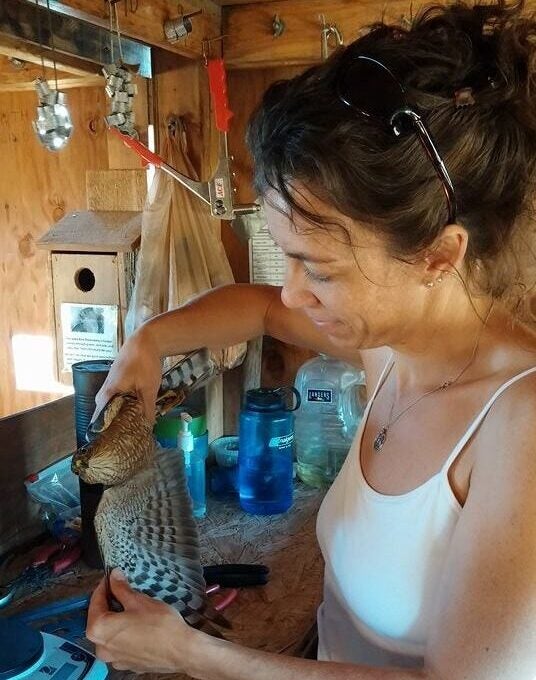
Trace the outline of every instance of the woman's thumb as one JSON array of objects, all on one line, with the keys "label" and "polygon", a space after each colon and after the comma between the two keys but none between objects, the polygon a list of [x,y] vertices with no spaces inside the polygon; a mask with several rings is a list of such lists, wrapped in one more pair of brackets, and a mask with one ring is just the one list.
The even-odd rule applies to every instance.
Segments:
[{"label": "woman's thumb", "polygon": [[125,609],[130,608],[136,604],[136,592],[131,588],[125,575],[118,567],[112,570],[110,577],[110,588],[113,596]]}]

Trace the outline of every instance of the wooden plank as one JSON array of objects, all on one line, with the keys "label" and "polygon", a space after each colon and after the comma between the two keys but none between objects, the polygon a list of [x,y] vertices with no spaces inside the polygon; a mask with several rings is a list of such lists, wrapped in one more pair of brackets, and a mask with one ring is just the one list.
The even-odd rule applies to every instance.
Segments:
[{"label": "wooden plank", "polygon": [[223,376],[219,375],[208,383],[206,390],[206,401],[207,429],[209,433],[210,442],[224,435],[223,402]]},{"label": "wooden plank", "polygon": [[24,542],[42,531],[42,525],[38,518],[38,507],[29,497],[22,482],[28,475],[41,469],[75,450],[76,444],[74,421],[74,396],[69,396],[0,420],[0,433],[2,508],[0,515],[0,554],[17,544]]},{"label": "wooden plank", "polygon": [[89,170],[86,174],[87,208],[91,211],[143,211],[147,194],[147,171],[142,169],[135,170],[126,169],[124,170]]},{"label": "wooden plank", "polygon": [[82,77],[89,75],[101,74],[101,68],[100,64],[89,62],[75,56],[63,54],[59,55],[52,55],[51,51],[41,49],[39,45],[30,43],[20,38],[4,34],[0,34],[0,54],[10,57],[13,57],[35,65],[41,66],[43,62],[47,69],[53,69],[55,57],[57,66],[63,72]]},{"label": "wooden plank", "polygon": [[206,88],[208,97],[208,84],[202,62],[193,62],[162,50],[155,50],[153,56],[154,74],[153,78],[154,94],[156,148],[160,152],[167,133],[167,120],[170,115],[182,117],[186,121],[189,154],[197,172],[205,176],[210,175],[210,168],[206,166],[207,155],[210,144],[210,118],[207,122],[205,107],[206,100],[202,88]]},{"label": "wooden plank", "polygon": [[78,211],[69,214],[62,219],[39,240],[37,245],[44,249],[58,251],[113,253],[132,250],[139,245],[141,237],[141,216],[140,212],[110,211]]},{"label": "wooden plank", "polygon": [[[186,123],[189,154],[193,164],[200,177],[208,178],[216,167],[217,139],[212,114],[206,69],[201,61],[192,62],[163,50],[154,50],[153,57],[154,76],[153,85],[157,148],[160,150],[167,133],[167,121],[170,115],[182,117]],[[224,434],[224,377],[220,376],[207,385],[206,396],[207,425],[211,440]],[[228,397],[226,384],[225,397]]]},{"label": "wooden plank", "polygon": [[275,0],[213,0],[216,4],[222,7],[250,4],[271,2]]},{"label": "wooden plank", "polygon": [[[179,5],[173,0],[153,0],[149,2],[139,2],[135,12],[129,11],[125,14],[122,2],[119,7],[119,22],[121,31],[124,35],[141,41],[149,45],[162,48],[190,58],[198,59],[202,54],[202,39],[218,36],[221,32],[221,8],[210,0],[183,0],[180,4],[183,13],[187,14],[202,9],[202,14],[192,18],[192,32],[184,38],[173,44],[167,41],[163,28],[165,21],[179,16]],[[108,3],[101,0],[65,0],[59,2],[53,1],[49,3],[52,9],[105,27],[109,27]],[[41,5],[46,5],[46,0],[39,0]]]},{"label": "wooden plank", "polygon": [[125,339],[124,324],[128,310],[127,289],[127,282],[126,278],[127,274],[127,261],[128,253],[117,253],[117,278],[119,302],[119,319],[120,321],[118,331],[118,348],[122,345]]},{"label": "wooden plank", "polygon": [[[33,83],[37,77],[43,77],[43,70],[40,64],[33,64],[26,61],[14,58],[0,53],[0,87],[6,87],[10,85],[16,86],[22,84]],[[54,72],[53,68],[44,68],[44,78],[54,80]],[[61,79],[69,78],[69,74],[58,65],[57,72],[57,77]]]},{"label": "wooden plank", "polygon": [[47,275],[47,261],[48,253],[36,247],[36,241],[57,221],[66,214],[86,206],[85,174],[87,169],[102,169],[107,167],[107,145],[101,120],[105,110],[105,94],[102,88],[71,89],[69,97],[74,126],[74,133],[68,145],[59,153],[51,153],[39,145],[31,125],[36,113],[36,95],[32,92],[0,93],[0,193],[2,200],[0,211],[0,352],[0,417],[58,398],[58,393],[20,390],[16,389],[12,351],[12,336],[20,334],[51,337],[52,333],[52,320],[49,313],[51,282]]},{"label": "wooden plank", "polygon": [[[290,78],[302,71],[304,67],[277,67],[270,69],[232,71],[228,72],[228,87],[230,107],[234,114],[229,135],[229,146],[234,157],[233,170],[236,174],[235,182],[238,189],[237,196],[237,202],[246,203],[256,199],[252,184],[252,160],[245,144],[245,135],[248,122],[253,111],[261,99],[263,94],[270,84],[279,79]],[[248,260],[248,249],[246,244],[241,244],[243,263]]]},{"label": "wooden plank", "polygon": [[211,0],[214,4],[220,7],[232,6],[245,4],[264,3],[273,1],[275,0]]},{"label": "wooden plank", "polygon": [[[230,147],[234,156],[233,169],[236,173],[237,191],[238,202],[250,202],[256,199],[252,186],[252,160],[245,144],[245,133],[249,117],[269,85],[276,80],[295,76],[304,68],[296,66],[249,70],[233,70],[228,75],[228,86],[230,106],[234,113],[229,140]],[[248,354],[242,369],[242,390],[246,390],[260,385],[271,386],[289,385],[293,383],[298,367],[313,354],[306,350],[281,343],[267,337],[264,341],[260,338],[248,343]],[[234,271],[247,274],[249,265],[247,245],[239,241],[235,235],[234,240],[227,238],[226,243]],[[249,282],[249,274],[245,280]]]},{"label": "wooden plank", "polygon": [[[9,21],[0,22],[0,40],[4,36],[8,39],[21,40],[38,46],[40,51],[47,51],[51,59],[57,59],[58,53],[89,61],[96,65],[102,65],[115,60],[115,54],[121,53],[121,58],[128,64],[136,65],[140,74],[150,78],[151,72],[151,50],[149,46],[121,35],[121,51],[116,33],[110,33],[110,28],[69,16],[65,13],[54,11],[25,0],[9,0],[7,11]],[[117,43],[115,51],[113,43]],[[44,30],[39,30],[40,25]]]},{"label": "wooden plank", "polygon": [[[230,7],[225,10],[223,19],[224,33],[229,36],[224,42],[224,55],[228,68],[242,68],[312,64],[321,60],[321,23],[318,15],[324,14],[328,23],[334,23],[342,33],[346,45],[357,38],[363,26],[381,20],[383,16],[388,21],[403,22],[425,2],[421,0],[411,3],[407,0],[332,0],[328,3],[324,0],[280,0],[276,2]],[[277,14],[285,24],[285,30],[280,37],[274,38],[272,30],[273,17]]]},{"label": "wooden plank", "polygon": [[[77,77],[58,79],[57,84],[58,90],[63,91],[75,88],[94,87],[102,87],[102,78],[98,76],[87,76],[85,77]],[[0,92],[35,91],[35,81],[22,81],[17,83],[13,83],[6,85],[0,84]],[[48,82],[55,88],[56,86],[54,79]]]},{"label": "wooden plank", "polygon": [[298,370],[303,363],[317,354],[315,352],[284,343],[270,337],[265,337],[262,360],[261,383],[264,387],[279,387],[284,385],[289,386],[293,385]]}]

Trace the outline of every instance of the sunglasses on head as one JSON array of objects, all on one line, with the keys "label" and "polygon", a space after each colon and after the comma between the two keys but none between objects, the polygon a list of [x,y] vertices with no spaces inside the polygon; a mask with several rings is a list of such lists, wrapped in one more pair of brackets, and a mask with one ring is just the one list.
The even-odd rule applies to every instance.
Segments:
[{"label": "sunglasses on head", "polygon": [[449,224],[456,223],[456,201],[453,185],[446,167],[424,122],[419,114],[415,112],[407,102],[405,90],[391,71],[376,59],[362,55],[358,55],[342,61],[337,78],[337,91],[340,101],[364,117],[379,121],[387,125],[397,137],[409,130],[416,132],[421,143],[434,167],[443,187],[448,207]]}]

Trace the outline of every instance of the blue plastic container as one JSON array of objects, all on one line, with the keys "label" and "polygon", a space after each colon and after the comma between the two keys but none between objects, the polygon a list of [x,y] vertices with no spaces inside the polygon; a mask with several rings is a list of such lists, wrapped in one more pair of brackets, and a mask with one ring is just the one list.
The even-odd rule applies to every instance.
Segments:
[{"label": "blue plastic container", "polygon": [[[276,389],[254,389],[247,392],[240,415],[238,471],[238,481],[240,504],[245,511],[253,514],[266,515],[283,513],[291,507],[293,498],[293,484],[294,416],[292,411],[299,407],[300,400],[299,393],[293,388],[280,388]],[[296,403],[293,407],[287,404],[288,398],[293,392],[296,397]]]}]

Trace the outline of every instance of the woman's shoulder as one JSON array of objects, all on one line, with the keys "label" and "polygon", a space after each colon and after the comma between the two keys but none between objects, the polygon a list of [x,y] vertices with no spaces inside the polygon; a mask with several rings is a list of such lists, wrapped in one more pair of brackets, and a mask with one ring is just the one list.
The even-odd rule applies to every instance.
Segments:
[{"label": "woman's shoulder", "polygon": [[478,443],[472,477],[480,471],[491,475],[489,479],[493,479],[500,483],[508,479],[512,481],[527,475],[536,475],[536,354],[512,363],[509,370],[501,371],[499,380],[492,398],[488,416],[484,419],[477,438]]}]

